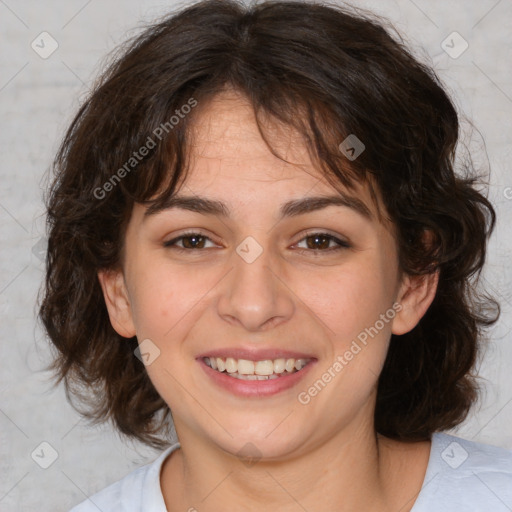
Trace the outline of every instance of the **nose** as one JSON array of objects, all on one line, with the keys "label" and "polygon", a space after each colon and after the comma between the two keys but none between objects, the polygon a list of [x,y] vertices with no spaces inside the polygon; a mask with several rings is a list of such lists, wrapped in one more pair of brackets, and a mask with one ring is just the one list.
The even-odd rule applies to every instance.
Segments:
[{"label": "nose", "polygon": [[234,267],[229,273],[224,283],[221,296],[218,302],[218,313],[224,320],[242,327],[246,330],[252,332],[263,331],[286,322],[292,317],[295,306],[293,293],[286,284],[283,272],[280,267],[272,257],[269,250],[265,248],[256,259],[247,258],[242,251],[233,254],[232,259]]}]

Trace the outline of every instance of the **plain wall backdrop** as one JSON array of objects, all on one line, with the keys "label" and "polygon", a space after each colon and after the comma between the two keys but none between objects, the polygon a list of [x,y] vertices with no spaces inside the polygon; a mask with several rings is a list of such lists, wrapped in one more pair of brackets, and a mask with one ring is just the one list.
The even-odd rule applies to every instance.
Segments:
[{"label": "plain wall backdrop", "polygon": [[[161,1],[35,0],[0,0],[0,114],[1,118],[0,157],[1,186],[0,211],[1,260],[0,265],[1,364],[0,437],[0,511],[64,511],[158,455],[154,450],[120,439],[110,426],[89,427],[68,404],[62,386],[53,389],[48,374],[40,370],[49,362],[48,342],[36,322],[37,296],[44,273],[45,229],[42,197],[48,168],[66,128],[98,73],[100,62],[112,48],[140,30],[140,26],[183,4]],[[512,449],[512,273],[510,265],[512,250],[512,186],[511,159],[512,80],[510,69],[512,46],[512,4],[511,0],[450,1],[436,0],[352,1],[387,17],[405,37],[419,57],[433,65],[458,106],[477,127],[469,141],[477,162],[491,168],[488,195],[498,211],[498,224],[490,243],[489,256],[484,275],[485,284],[501,303],[502,317],[489,333],[491,340],[479,372],[485,380],[485,392],[478,407],[456,433],[465,438]]]}]

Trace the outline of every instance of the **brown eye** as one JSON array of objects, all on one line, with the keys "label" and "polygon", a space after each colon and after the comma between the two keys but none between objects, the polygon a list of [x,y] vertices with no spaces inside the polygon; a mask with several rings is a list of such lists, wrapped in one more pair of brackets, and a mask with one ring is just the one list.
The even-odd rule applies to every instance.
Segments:
[{"label": "brown eye", "polygon": [[329,248],[331,238],[327,236],[322,234],[312,235],[306,237],[308,249],[325,249]]},{"label": "brown eye", "polygon": [[189,249],[204,248],[205,239],[206,238],[200,235],[192,235],[190,236],[182,237],[184,249],[185,248]]},{"label": "brown eye", "polygon": [[[326,252],[349,248],[350,244],[327,233],[312,233],[303,238],[297,245],[302,250]],[[300,244],[304,242],[305,240],[306,247],[300,247]]]},{"label": "brown eye", "polygon": [[185,250],[204,249],[207,242],[211,242],[211,240],[207,237],[198,233],[191,233],[180,236],[164,243],[164,247],[173,248],[180,250]]}]

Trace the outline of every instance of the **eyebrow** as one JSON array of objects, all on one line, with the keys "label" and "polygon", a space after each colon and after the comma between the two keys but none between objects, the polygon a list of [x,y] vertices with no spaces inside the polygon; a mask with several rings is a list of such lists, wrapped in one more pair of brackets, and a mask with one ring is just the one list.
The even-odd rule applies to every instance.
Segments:
[{"label": "eyebrow", "polygon": [[[285,203],[280,207],[279,220],[320,210],[332,206],[339,206],[346,207],[351,209],[368,220],[372,220],[372,215],[369,209],[364,202],[357,198],[341,194],[337,196],[313,196],[292,200]],[[177,208],[202,214],[229,217],[230,213],[229,207],[224,203],[220,201],[197,196],[181,196],[177,195],[166,200],[160,205],[153,204],[144,212],[144,220],[149,217],[168,210]]]}]

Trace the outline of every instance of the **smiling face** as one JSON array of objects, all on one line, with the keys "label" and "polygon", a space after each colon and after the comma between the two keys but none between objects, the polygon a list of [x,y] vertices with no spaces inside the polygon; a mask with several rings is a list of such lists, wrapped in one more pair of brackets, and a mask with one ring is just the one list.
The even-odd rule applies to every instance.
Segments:
[{"label": "smiling face", "polygon": [[[380,223],[368,190],[361,186],[343,195],[328,183],[311,161],[299,137],[288,129],[269,131],[273,145],[290,164],[273,155],[260,136],[250,104],[241,96],[225,94],[216,97],[194,121],[191,167],[173,207],[149,215],[143,205],[136,204],[127,228],[122,273],[103,272],[99,274],[113,326],[124,337],[138,336],[152,355],[147,371],[155,387],[171,409],[181,445],[188,439],[217,446],[234,455],[249,441],[267,458],[288,457],[319,445],[343,432],[372,431],[377,379],[385,359],[391,332],[399,334],[412,329],[433,299],[432,288],[412,287],[409,279],[400,277],[396,244],[391,225]],[[251,361],[256,363],[256,373],[275,373],[270,380],[240,380],[208,367],[226,362],[231,372],[252,373]],[[303,358],[304,368],[292,375],[281,369],[293,358]],[[324,383],[316,393],[307,391],[320,380]],[[401,312],[392,305],[401,301]],[[313,198],[339,198],[322,201]]]}]

